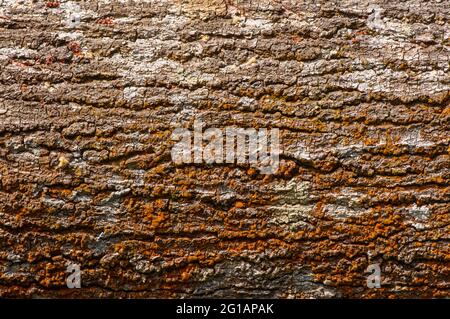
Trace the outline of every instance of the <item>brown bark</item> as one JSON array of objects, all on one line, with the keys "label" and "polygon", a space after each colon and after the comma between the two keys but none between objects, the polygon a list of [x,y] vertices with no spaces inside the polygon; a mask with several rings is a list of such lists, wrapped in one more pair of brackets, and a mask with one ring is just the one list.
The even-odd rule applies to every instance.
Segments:
[{"label": "brown bark", "polygon": [[[133,1],[125,3],[106,1],[0,1],[0,297],[365,297],[450,297],[449,80],[449,1],[335,1],[185,1]],[[200,117],[207,127],[279,128],[282,136],[281,164],[276,175],[263,175],[247,165],[221,164],[174,165],[170,155],[172,130],[181,126],[189,128]],[[82,289],[66,288],[66,266],[77,263],[82,269]],[[372,264],[380,264],[382,281],[379,290],[366,287],[366,268]]]}]

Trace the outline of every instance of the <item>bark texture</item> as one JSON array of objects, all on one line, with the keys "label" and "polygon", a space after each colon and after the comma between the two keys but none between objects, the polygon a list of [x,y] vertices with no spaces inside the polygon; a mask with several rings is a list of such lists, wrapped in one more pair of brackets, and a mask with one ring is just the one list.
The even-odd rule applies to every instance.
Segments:
[{"label": "bark texture", "polygon": [[[0,297],[274,297],[285,298],[358,297],[450,297],[450,212],[449,1],[384,1],[242,0],[66,1],[0,1]],[[276,174],[262,175],[247,165],[174,165],[170,155],[173,129],[190,126],[197,117],[209,127],[280,128],[282,140],[281,164]],[[82,271],[82,289],[66,288],[67,265],[79,264]],[[378,263],[381,269],[381,289],[367,288],[367,266]]]}]

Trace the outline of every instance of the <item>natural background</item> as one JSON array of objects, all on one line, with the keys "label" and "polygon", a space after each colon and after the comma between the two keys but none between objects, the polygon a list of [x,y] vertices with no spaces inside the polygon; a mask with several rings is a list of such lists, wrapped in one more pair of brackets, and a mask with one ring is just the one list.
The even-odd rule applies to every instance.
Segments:
[{"label": "natural background", "polygon": [[[449,0],[299,1],[186,0],[182,1],[32,1],[0,0],[0,297],[278,297],[283,298],[364,297],[450,297],[450,109],[449,105],[450,9]],[[179,126],[190,128],[197,117],[210,127],[280,128],[282,139],[281,165],[277,174],[266,176],[246,165],[174,165],[170,156],[172,131]],[[383,284],[379,290],[366,288],[367,268],[371,264],[380,264]],[[82,270],[82,289],[66,288],[67,265],[78,264]]]}]

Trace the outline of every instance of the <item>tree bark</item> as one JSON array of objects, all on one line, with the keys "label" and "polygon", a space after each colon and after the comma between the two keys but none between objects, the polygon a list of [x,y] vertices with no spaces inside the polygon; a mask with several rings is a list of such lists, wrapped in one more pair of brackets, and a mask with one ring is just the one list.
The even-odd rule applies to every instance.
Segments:
[{"label": "tree bark", "polygon": [[[265,0],[105,1],[0,1],[0,297],[146,297],[158,298],[191,297],[362,298],[450,297],[450,206],[449,1],[321,1]],[[280,165],[276,173],[266,175],[246,164],[175,164],[171,157],[172,133],[177,127],[191,129],[195,119],[201,119],[207,128],[279,128],[281,137]],[[81,288],[69,289],[66,282],[70,264],[81,268]],[[371,264],[381,268],[380,288],[370,288]]]}]

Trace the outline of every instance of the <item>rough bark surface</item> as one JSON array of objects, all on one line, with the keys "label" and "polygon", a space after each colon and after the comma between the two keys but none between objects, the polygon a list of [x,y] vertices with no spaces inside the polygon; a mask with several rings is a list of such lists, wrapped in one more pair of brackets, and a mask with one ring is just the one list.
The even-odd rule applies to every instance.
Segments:
[{"label": "rough bark surface", "polygon": [[[362,297],[450,297],[450,212],[449,1],[375,1],[195,0],[173,1],[0,1],[0,297],[277,297],[281,298]],[[262,175],[247,165],[175,165],[170,157],[172,131],[179,126],[191,127],[195,118],[201,118],[208,128],[230,126],[279,128],[282,136],[281,166],[275,175]],[[82,271],[82,289],[66,288],[67,265],[79,264]],[[372,264],[380,264],[382,281],[379,290],[366,287],[366,268]],[[79,21],[71,16],[79,11]]]}]

